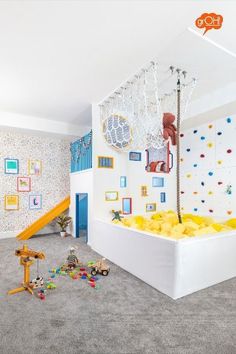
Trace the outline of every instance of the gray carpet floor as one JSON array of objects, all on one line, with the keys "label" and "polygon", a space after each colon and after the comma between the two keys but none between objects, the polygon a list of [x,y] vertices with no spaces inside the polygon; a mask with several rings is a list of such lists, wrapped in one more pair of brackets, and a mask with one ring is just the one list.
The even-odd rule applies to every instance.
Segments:
[{"label": "gray carpet floor", "polygon": [[[162,294],[113,264],[109,275],[99,279],[100,289],[96,290],[90,287],[85,280],[73,280],[68,277],[58,276],[55,281],[58,288],[47,293],[45,302],[25,292],[10,296],[6,295],[7,290],[14,288],[19,284],[23,274],[18,258],[14,256],[15,248],[19,247],[19,242],[13,239],[0,240],[0,354],[54,353],[65,354],[123,354],[146,354],[151,353],[190,354],[194,353],[209,354],[236,354],[236,278],[175,301]],[[40,272],[45,278],[49,276],[48,269],[61,265],[67,255],[70,245],[78,245],[78,256],[85,262],[98,259],[98,255],[83,243],[70,237],[63,239],[56,235],[36,237],[28,241],[29,248],[46,252],[46,260],[40,262]],[[36,273],[36,266],[32,266],[32,278]]]}]

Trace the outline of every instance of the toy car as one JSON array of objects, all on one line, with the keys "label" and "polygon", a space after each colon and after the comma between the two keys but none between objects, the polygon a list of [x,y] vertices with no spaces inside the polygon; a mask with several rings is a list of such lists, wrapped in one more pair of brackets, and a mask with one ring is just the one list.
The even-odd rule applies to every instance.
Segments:
[{"label": "toy car", "polygon": [[107,276],[109,274],[110,268],[105,262],[105,258],[104,258],[100,260],[99,260],[95,263],[90,265],[90,268],[92,268],[91,273],[91,274],[95,276],[97,273],[104,275],[102,276]]}]

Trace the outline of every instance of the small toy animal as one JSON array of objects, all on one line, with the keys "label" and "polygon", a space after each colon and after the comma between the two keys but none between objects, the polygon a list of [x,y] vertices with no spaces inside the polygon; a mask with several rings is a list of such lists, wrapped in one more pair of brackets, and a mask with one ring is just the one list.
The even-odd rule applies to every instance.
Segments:
[{"label": "small toy animal", "polygon": [[163,136],[165,140],[168,140],[170,137],[172,145],[176,145],[176,128],[174,124],[173,124],[175,120],[175,116],[171,113],[164,113],[163,116]]},{"label": "small toy animal", "polygon": [[112,210],[113,216],[113,217],[112,221],[117,220],[121,221],[121,218],[123,218],[123,216],[119,215],[123,212],[119,210],[119,211]]}]

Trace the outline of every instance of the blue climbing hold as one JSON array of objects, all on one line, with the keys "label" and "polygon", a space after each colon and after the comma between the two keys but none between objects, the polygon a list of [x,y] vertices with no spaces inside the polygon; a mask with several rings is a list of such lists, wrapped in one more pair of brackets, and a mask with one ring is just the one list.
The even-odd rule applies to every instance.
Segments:
[{"label": "blue climbing hold", "polygon": [[208,175],[211,176],[213,175],[213,172],[209,172]]},{"label": "blue climbing hold", "polygon": [[231,121],[232,121],[230,117],[229,117],[226,119],[227,123],[231,123]]},{"label": "blue climbing hold", "polygon": [[204,186],[206,184],[203,182],[201,182],[201,185]]},{"label": "blue climbing hold", "polygon": [[189,152],[190,152],[190,148],[187,148],[186,151]]},{"label": "blue climbing hold", "polygon": [[222,132],[218,132],[217,134],[218,136],[222,135]]},{"label": "blue climbing hold", "polygon": [[194,130],[193,133],[196,134],[197,132],[197,130]]},{"label": "blue climbing hold", "polygon": [[198,208],[194,208],[194,211],[197,212],[198,210]]},{"label": "blue climbing hold", "polygon": [[197,167],[197,164],[194,164],[193,167]]},{"label": "blue climbing hold", "polygon": [[201,140],[205,140],[205,137],[203,136],[201,136]]}]

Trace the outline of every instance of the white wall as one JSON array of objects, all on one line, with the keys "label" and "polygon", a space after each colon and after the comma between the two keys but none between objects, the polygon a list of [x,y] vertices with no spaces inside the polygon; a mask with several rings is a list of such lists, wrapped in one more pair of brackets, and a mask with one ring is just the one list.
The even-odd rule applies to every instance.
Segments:
[{"label": "white wall", "polygon": [[91,244],[91,236],[92,232],[91,232],[93,212],[93,171],[94,170],[91,169],[82,171],[78,172],[75,172],[70,174],[70,192],[71,200],[70,209],[69,213],[72,218],[72,225],[71,232],[74,237],[75,237],[76,210],[76,193],[88,193],[88,244]]},{"label": "white wall", "polygon": [[[176,190],[175,181],[175,168],[173,168],[170,174],[149,173],[145,171],[146,157],[145,151],[142,151],[142,161],[130,161],[129,158],[128,153],[118,152],[107,145],[101,132],[100,121],[100,114],[98,106],[94,105],[93,108],[93,155],[94,177],[94,199],[95,217],[105,220],[111,220],[111,210],[122,210],[122,197],[132,197],[133,214],[145,214],[145,209],[146,203],[157,203],[157,207],[159,210],[168,209],[175,209]],[[101,168],[97,168],[98,161],[97,160],[98,156],[105,156],[114,157],[114,169]],[[114,202],[109,202],[105,201],[105,191],[119,191],[119,200]],[[165,181],[165,185],[164,188],[156,188],[152,187],[152,176],[164,177]],[[120,176],[127,176],[127,188],[120,188]],[[148,197],[141,197],[141,186],[145,184],[148,188]],[[160,192],[166,192],[166,203],[160,203]],[[171,147],[172,152],[175,154],[175,148]],[[175,155],[174,157],[174,164],[175,162]]]}]

